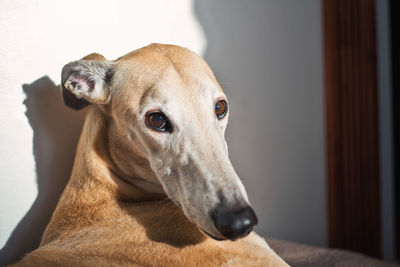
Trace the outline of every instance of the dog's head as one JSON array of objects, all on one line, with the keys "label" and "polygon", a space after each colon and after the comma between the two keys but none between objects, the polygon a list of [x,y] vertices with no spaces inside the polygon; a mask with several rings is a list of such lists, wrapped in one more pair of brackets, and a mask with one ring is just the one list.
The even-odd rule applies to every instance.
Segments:
[{"label": "dog's head", "polygon": [[206,62],[191,51],[177,46],[154,44],[126,55],[115,61],[108,61],[102,56],[94,54],[78,61],[71,62],[64,67],[62,73],[62,87],[65,104],[78,110],[89,104],[97,105],[110,118],[108,134],[110,154],[122,179],[127,180],[146,190],[155,191],[160,190],[182,207],[186,216],[204,232],[216,239],[235,239],[246,236],[257,222],[257,217],[249,204],[246,192],[228,157],[228,151],[224,136],[229,114],[228,101]]}]

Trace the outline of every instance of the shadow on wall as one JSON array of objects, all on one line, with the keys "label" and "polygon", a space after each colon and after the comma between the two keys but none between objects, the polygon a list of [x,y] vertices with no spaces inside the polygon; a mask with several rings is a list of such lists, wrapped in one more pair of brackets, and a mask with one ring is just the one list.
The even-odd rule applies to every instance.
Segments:
[{"label": "shadow on wall", "polygon": [[33,130],[33,149],[36,165],[38,192],[37,198],[30,209],[16,227],[12,233],[6,244],[0,252],[0,266],[10,264],[18,260],[31,251],[38,247],[42,234],[50,219],[53,211],[64,188],[69,179],[75,154],[75,150],[81,130],[85,114],[85,111],[74,111],[66,107],[62,101],[60,88],[53,83],[47,76],[37,79],[34,83],[23,85],[23,90],[26,95],[24,103],[27,111],[26,115]]}]

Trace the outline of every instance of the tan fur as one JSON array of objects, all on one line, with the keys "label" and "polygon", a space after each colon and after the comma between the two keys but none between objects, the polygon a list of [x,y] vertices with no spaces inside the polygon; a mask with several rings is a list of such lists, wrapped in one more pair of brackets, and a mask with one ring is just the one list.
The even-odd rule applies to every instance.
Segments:
[{"label": "tan fur", "polygon": [[[132,115],[136,113],[144,94],[157,94],[157,91],[144,90],[163,75],[170,72],[161,71],[170,67],[169,59],[177,63],[174,67],[176,72],[181,76],[181,80],[172,79],[170,83],[179,82],[188,84],[196,82],[184,73],[204,71],[213,83],[218,84],[204,61],[193,61],[193,55],[186,50],[173,46],[151,45],[120,58],[114,63],[123,71],[115,73],[115,83],[124,84],[126,89],[112,93],[111,104],[103,106],[95,105],[90,106],[78,145],[74,166],[70,180],[45,231],[39,248],[28,255],[14,266],[288,266],[266,244],[261,238],[254,233],[237,241],[217,241],[203,234],[196,225],[189,221],[180,208],[166,196],[164,192],[146,192],[133,185],[137,176],[153,175],[148,162],[140,148],[129,146],[121,137],[121,132]],[[140,174],[130,173],[132,160],[144,167]],[[84,59],[104,59],[101,55],[93,54]],[[180,92],[195,99],[194,91]],[[129,116],[118,121],[113,118]],[[135,94],[131,93],[134,87]]]}]

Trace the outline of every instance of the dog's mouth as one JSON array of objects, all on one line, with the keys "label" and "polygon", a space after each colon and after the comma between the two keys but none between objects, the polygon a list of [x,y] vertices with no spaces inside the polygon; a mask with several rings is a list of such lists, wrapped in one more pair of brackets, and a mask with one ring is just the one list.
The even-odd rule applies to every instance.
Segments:
[{"label": "dog's mouth", "polygon": [[174,199],[170,198],[173,202],[174,204],[181,208],[182,208],[182,206],[179,201],[178,201]]},{"label": "dog's mouth", "polygon": [[199,227],[200,231],[207,235],[208,236],[214,239],[214,240],[221,241],[228,240],[222,237],[217,237],[209,233],[203,229]]},{"label": "dog's mouth", "polygon": [[[227,239],[223,237],[219,237],[215,236],[212,234],[211,234],[197,225],[198,228],[201,232],[215,240],[220,241],[227,240]],[[173,200],[173,201],[178,207],[182,208],[182,205],[178,202],[180,201]]]}]

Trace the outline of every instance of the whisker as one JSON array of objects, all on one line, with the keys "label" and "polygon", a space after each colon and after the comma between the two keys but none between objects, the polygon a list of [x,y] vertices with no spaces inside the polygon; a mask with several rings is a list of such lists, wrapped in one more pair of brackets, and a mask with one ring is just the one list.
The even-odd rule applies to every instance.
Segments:
[{"label": "whisker", "polygon": [[165,222],[168,223],[171,219],[172,218],[178,213],[178,210],[176,209],[172,212],[171,213],[168,217]]},{"label": "whisker", "polygon": [[171,201],[168,202],[159,209],[159,213],[160,213],[168,206],[173,202]]}]

